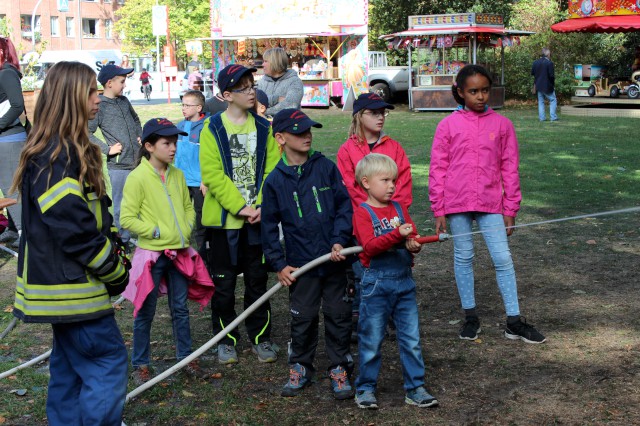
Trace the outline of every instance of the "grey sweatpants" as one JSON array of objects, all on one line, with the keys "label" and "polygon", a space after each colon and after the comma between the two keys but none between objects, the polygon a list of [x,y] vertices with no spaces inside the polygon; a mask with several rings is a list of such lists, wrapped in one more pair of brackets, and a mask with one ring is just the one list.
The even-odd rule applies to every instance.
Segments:
[{"label": "grey sweatpants", "polygon": [[[9,192],[19,161],[21,151],[24,145],[25,141],[17,142],[4,142],[0,141],[0,187],[5,197],[18,199],[18,193],[10,194]],[[9,213],[17,229],[21,231],[21,202],[8,208]]]}]

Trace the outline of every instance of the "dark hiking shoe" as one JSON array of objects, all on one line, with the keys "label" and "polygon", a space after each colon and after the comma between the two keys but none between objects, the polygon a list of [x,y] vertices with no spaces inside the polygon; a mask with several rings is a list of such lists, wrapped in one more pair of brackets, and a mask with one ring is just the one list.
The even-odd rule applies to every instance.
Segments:
[{"label": "dark hiking shoe", "polygon": [[474,340],[478,339],[478,335],[481,331],[479,318],[476,316],[467,316],[463,325],[460,329],[459,338],[465,340]]},{"label": "dark hiking shoe", "polygon": [[296,396],[301,393],[303,389],[311,384],[311,381],[306,376],[306,368],[297,362],[296,364],[290,366],[290,376],[289,380],[281,392],[281,396],[286,397],[292,397]]},{"label": "dark hiking shoe", "polygon": [[329,371],[329,376],[331,380],[331,386],[335,399],[340,400],[349,399],[354,397],[354,391],[349,381],[348,375],[346,370],[342,366],[338,366]]},{"label": "dark hiking shoe", "polygon": [[538,332],[534,326],[526,323],[526,319],[522,318],[519,321],[513,324],[507,324],[504,334],[506,338],[513,340],[522,340],[527,343],[537,344],[544,343],[546,340],[545,336]]},{"label": "dark hiking shoe", "polygon": [[426,391],[424,387],[420,386],[418,388],[411,390],[406,393],[405,399],[405,403],[410,405],[414,405],[421,408],[425,408],[435,406],[439,404],[436,398],[431,395]]}]

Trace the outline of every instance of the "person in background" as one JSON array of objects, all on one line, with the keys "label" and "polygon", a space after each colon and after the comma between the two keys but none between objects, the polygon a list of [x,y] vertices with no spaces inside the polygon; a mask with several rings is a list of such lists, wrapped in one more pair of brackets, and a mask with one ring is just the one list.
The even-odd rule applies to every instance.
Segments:
[{"label": "person in background", "polygon": [[[284,109],[274,116],[273,129],[276,139],[283,151],[282,157],[275,169],[266,179],[263,191],[262,242],[266,259],[278,274],[279,283],[289,287],[291,322],[289,357],[289,378],[280,395],[287,397],[296,396],[312,382],[315,370],[313,364],[318,344],[319,312],[322,308],[325,333],[326,354],[329,362],[328,372],[334,399],[352,399],[354,392],[349,380],[353,369],[353,358],[350,352],[351,302],[344,298],[347,285],[345,257],[339,252],[352,241],[351,203],[341,175],[334,163],[312,148],[311,127],[321,128],[321,124],[312,120],[300,110]],[[327,253],[331,253],[331,261],[297,278],[292,275],[294,270]],[[278,226],[282,223],[286,252],[282,248]]]},{"label": "person in background", "polygon": [[[25,110],[24,101],[22,92],[20,66],[16,50],[10,38],[0,37],[0,188],[7,197],[16,198],[16,194],[11,194],[9,190],[19,161],[20,155],[27,137],[25,129],[20,121],[19,117]],[[21,201],[19,199],[18,203],[8,208],[12,226],[6,229],[0,236],[0,242],[7,243],[14,248],[18,248],[20,243],[19,237],[22,229],[21,220]]]},{"label": "person in background", "polygon": [[203,77],[198,67],[196,67],[189,73],[188,80],[188,86],[189,90],[197,90],[202,92],[204,89],[204,84]]},{"label": "person in background", "polygon": [[[129,57],[128,55],[124,54],[122,58],[121,62],[119,66],[124,69],[133,68],[133,67],[130,62]],[[131,89],[128,84],[123,91],[123,95],[127,97],[129,97],[131,93]],[[131,80],[134,78],[134,73],[133,71],[127,75],[127,78]]]},{"label": "person in background", "polygon": [[[132,68],[124,69],[114,65],[105,65],[98,75],[98,80],[102,85],[105,91],[100,95],[101,107],[97,115],[89,123],[90,137],[92,142],[98,145],[107,158],[107,167],[112,187],[112,197],[115,223],[121,235],[122,240],[126,243],[131,239],[129,232],[121,228],[119,220],[123,189],[126,179],[130,172],[135,166],[135,157],[140,145],[140,138],[142,131],[140,120],[128,99],[121,95],[126,84],[126,76],[134,70]],[[100,140],[94,134],[99,127],[104,140]]]},{"label": "person in background", "polygon": [[283,109],[289,108],[300,109],[304,91],[302,81],[294,70],[288,69],[289,61],[288,57],[284,49],[277,47],[266,50],[263,54],[263,63],[264,75],[258,82],[258,88],[267,94],[269,102],[266,114],[272,116]]},{"label": "person in background", "polygon": [[101,104],[94,70],[81,62],[62,62],[55,64],[48,73],[37,102],[33,128],[23,150],[11,191],[19,190],[23,201],[22,208],[24,226],[19,251],[16,293],[13,314],[23,322],[52,323],[53,345],[49,367],[50,375],[46,407],[48,424],[52,426],[79,425],[121,425],[127,382],[127,350],[115,319],[110,297],[122,293],[128,281],[129,263],[115,232],[102,172],[102,157],[99,147],[89,141],[88,121],[96,115]]},{"label": "person in background", "polygon": [[555,82],[554,65],[550,58],[550,51],[547,47],[543,47],[541,53],[541,57],[535,61],[532,66],[531,74],[534,78],[535,90],[537,94],[538,102],[538,109],[539,119],[541,122],[546,120],[545,107],[545,100],[549,101],[549,108],[550,122],[558,121],[558,117],[556,112],[557,108],[557,101],[554,88]]},{"label": "person in background", "polygon": [[[263,258],[260,230],[263,181],[279,161],[279,152],[268,121],[253,112],[255,104],[255,87],[252,73],[256,71],[234,63],[219,71],[218,82],[220,92],[229,105],[226,111],[212,116],[200,134],[200,164],[203,183],[207,188],[203,208],[202,225],[209,228],[208,248],[215,251],[215,255],[209,256],[209,269],[215,280],[216,292],[212,301],[212,323],[215,335],[237,318],[235,307],[236,277],[242,272],[244,279],[244,305],[245,309],[266,293],[268,277]],[[257,354],[259,362],[276,362],[277,353],[271,342],[271,310],[268,300],[255,310],[245,321],[253,352]],[[222,364],[238,363],[236,347],[240,336],[237,328],[225,336],[218,345],[218,362]]]},{"label": "person in background", "polygon": [[266,93],[259,89],[256,89],[256,99],[255,110],[258,115],[265,118],[270,119],[266,115],[267,106],[269,101]]},{"label": "person in background", "polygon": [[195,237],[197,249],[203,258],[207,259],[207,252],[205,248],[206,230],[202,225],[202,209],[207,188],[202,181],[199,158],[200,148],[200,135],[206,119],[211,115],[202,111],[205,101],[203,93],[195,89],[184,93],[182,100],[182,112],[184,119],[176,127],[187,134],[178,138],[177,151],[175,157],[175,166],[184,173],[191,199],[193,201],[196,214],[195,228]]},{"label": "person in background", "polygon": [[518,142],[512,122],[488,107],[492,80],[486,69],[477,65],[467,65],[458,72],[452,91],[454,98],[463,108],[455,111],[440,122],[436,129],[432,146],[428,185],[431,208],[434,214],[436,234],[445,233],[448,221],[454,244],[454,273],[460,299],[465,315],[465,321],[459,332],[459,338],[465,340],[476,340],[481,330],[479,318],[476,309],[474,273],[473,269],[474,251],[472,224],[475,220],[485,241],[495,269],[497,282],[503,301],[506,313],[506,326],[504,332],[506,338],[536,344],[545,342],[546,338],[520,315],[515,271],[507,237],[514,232],[515,219],[522,199],[518,169],[519,163]]},{"label": "person in background", "polygon": [[141,93],[144,93],[145,86],[149,86],[149,93],[151,93],[152,89],[152,87],[150,81],[152,78],[150,74],[147,70],[146,68],[143,68],[141,73],[139,79],[141,83]]}]

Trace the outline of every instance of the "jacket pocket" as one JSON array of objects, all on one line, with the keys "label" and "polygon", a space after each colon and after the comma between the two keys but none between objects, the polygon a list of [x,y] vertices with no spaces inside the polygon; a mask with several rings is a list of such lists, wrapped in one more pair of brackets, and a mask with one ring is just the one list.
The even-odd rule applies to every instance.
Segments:
[{"label": "jacket pocket", "polygon": [[62,259],[62,270],[65,278],[70,281],[76,281],[84,277],[84,282],[86,279],[86,272],[83,266],[79,263],[72,260],[66,259]]}]

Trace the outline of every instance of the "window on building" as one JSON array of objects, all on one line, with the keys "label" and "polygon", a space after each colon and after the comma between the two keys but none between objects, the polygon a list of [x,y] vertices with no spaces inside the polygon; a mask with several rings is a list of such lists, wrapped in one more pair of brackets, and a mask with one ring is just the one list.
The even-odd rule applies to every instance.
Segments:
[{"label": "window on building", "polygon": [[98,37],[98,19],[88,18],[82,18],[82,25],[83,37],[89,38],[93,38]]},{"label": "window on building", "polygon": [[119,5],[123,5],[125,2],[125,0],[117,0],[117,2]]},{"label": "window on building", "polygon": [[[32,15],[20,15],[21,35],[24,38],[30,38],[33,36],[31,27]],[[35,19],[35,31],[37,35],[39,34],[41,29],[40,20],[40,16],[36,14]]]},{"label": "window on building", "polygon": [[58,37],[60,36],[59,17],[57,16],[51,16],[50,18],[51,36],[55,36]]},{"label": "window on building", "polygon": [[72,17],[67,17],[66,20],[66,33],[67,37],[74,37],[75,35],[75,31],[74,18]]},{"label": "window on building", "polygon": [[105,38],[110,39],[114,36],[112,36],[113,25],[113,21],[109,19],[106,19],[105,22]]}]

